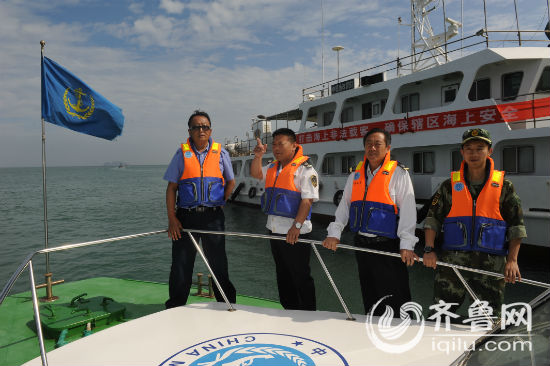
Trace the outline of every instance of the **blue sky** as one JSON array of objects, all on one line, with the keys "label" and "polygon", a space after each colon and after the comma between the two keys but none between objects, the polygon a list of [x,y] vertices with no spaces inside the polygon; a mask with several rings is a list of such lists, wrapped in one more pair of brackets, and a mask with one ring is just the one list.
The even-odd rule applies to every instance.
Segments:
[{"label": "blue sky", "polygon": [[[40,87],[40,39],[47,40],[45,54],[68,69],[124,110],[126,121],[122,136],[111,142],[80,134],[46,123],[47,158],[49,166],[70,165],[95,165],[110,161],[125,161],[132,164],[167,164],[180,142],[187,137],[186,120],[195,108],[206,110],[213,117],[213,137],[222,143],[225,138],[242,137],[250,127],[251,118],[259,114],[269,115],[297,107],[301,99],[301,88],[322,82],[321,41],[321,0],[212,0],[208,1],[160,0],[32,0],[0,0],[0,167],[19,166],[39,166],[41,162]],[[336,54],[330,49],[337,44],[345,47],[340,56],[340,74],[344,75],[395,58],[399,46],[401,55],[407,52],[409,36],[405,27],[399,29],[401,40],[397,41],[398,30],[397,17],[409,22],[409,0],[324,0],[325,72],[326,80],[336,78]],[[547,21],[546,0],[517,0],[521,26],[525,29],[541,29]],[[490,28],[514,29],[513,0],[488,0]],[[473,34],[483,26],[482,0],[464,0],[464,35]],[[447,16],[460,21],[460,0],[445,0]],[[442,28],[442,16],[435,12],[432,24],[437,34]]]}]

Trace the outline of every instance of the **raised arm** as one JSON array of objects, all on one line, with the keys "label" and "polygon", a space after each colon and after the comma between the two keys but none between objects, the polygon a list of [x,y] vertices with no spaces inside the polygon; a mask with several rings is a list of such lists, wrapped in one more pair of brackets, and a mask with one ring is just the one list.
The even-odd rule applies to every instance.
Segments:
[{"label": "raised arm", "polygon": [[254,151],[255,156],[251,164],[250,169],[251,176],[259,180],[263,180],[262,165],[262,156],[266,153],[267,149],[267,145],[262,144],[260,138],[256,138],[257,144],[253,151]]}]

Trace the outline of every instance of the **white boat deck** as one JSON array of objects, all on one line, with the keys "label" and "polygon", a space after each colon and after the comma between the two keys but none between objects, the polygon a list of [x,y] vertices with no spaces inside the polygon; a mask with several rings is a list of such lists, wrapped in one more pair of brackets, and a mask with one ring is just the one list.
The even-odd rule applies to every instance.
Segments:
[{"label": "white boat deck", "polygon": [[[419,365],[449,365],[465,351],[459,347],[450,348],[438,347],[438,341],[451,339],[470,344],[482,334],[472,333],[469,326],[455,327],[447,332],[442,328],[436,331],[433,322],[426,322],[422,330],[422,325],[410,325],[394,344],[414,343],[412,349],[399,353],[388,353],[379,349],[367,335],[366,316],[356,315],[356,321],[347,321],[343,313],[325,312],[289,311],[236,305],[237,311],[228,313],[225,304],[219,303],[195,304],[159,312],[103,331],[84,338],[48,353],[48,363],[52,365],[211,365]],[[42,361],[38,357],[24,365],[40,365]],[[418,343],[413,340],[418,333],[422,333]],[[395,318],[392,325],[397,325],[403,321]]]}]

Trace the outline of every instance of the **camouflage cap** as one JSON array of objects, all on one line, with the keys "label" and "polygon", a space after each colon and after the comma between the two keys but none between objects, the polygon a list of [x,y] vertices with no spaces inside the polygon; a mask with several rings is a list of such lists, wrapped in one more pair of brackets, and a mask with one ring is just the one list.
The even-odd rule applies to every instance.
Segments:
[{"label": "camouflage cap", "polygon": [[481,140],[488,143],[490,145],[492,145],[492,142],[489,131],[485,129],[479,128],[475,128],[477,129],[470,129],[464,132],[461,145],[463,145],[467,142],[476,139]]}]

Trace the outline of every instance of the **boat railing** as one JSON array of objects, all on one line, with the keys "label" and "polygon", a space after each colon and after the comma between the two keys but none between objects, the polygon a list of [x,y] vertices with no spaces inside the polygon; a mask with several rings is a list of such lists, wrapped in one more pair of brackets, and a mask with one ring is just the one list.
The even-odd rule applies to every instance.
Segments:
[{"label": "boat railing", "polygon": [[[35,251],[29,254],[22,262],[10,278],[0,294],[0,306],[10,292],[13,286],[24,270],[28,267],[34,315],[42,362],[44,366],[48,364],[47,359],[42,328],[34,273],[33,260],[36,255],[63,251],[132,239],[167,233],[167,230],[154,231],[72,244],[63,245]],[[193,233],[221,235],[248,238],[286,240],[285,236],[279,236],[239,232],[201,230],[191,229],[184,229],[182,233],[188,235],[207,268],[222,296],[230,312],[236,310],[228,299],[210,266]],[[316,246],[322,246],[322,241],[307,239],[299,239],[298,242],[310,244],[342,307],[347,316],[346,320],[356,320],[349,310],[319,252]],[[462,270],[498,278],[504,278],[503,274],[437,261],[437,265],[451,268],[474,300],[479,300],[460,272]],[[400,258],[400,254],[353,246],[340,243],[337,247],[346,250],[358,251]],[[542,293],[531,302],[537,301],[550,293],[550,284],[523,278],[522,283],[547,289]],[[495,327],[499,326],[486,312],[485,316]],[[421,263],[422,258],[418,258]]]},{"label": "boat railing", "polygon": [[[252,155],[254,149],[257,144],[256,137],[253,138],[241,139],[236,138],[234,142],[226,143],[225,147],[232,157],[244,156],[248,156]],[[301,121],[299,120],[271,120],[268,122],[272,123],[273,131],[283,127],[292,129],[293,131],[298,132],[300,127]],[[272,152],[272,146],[273,138],[271,133],[263,133],[260,137],[263,144],[267,145],[267,153]]]},{"label": "boat railing", "polygon": [[[484,45],[484,48],[488,48],[497,43],[511,43],[523,46],[526,42],[530,45],[534,43],[540,43],[549,44],[549,39],[530,39],[522,38],[521,34],[529,34],[536,35],[540,33],[548,33],[544,30],[491,30],[481,29],[473,35],[447,42],[432,48],[426,49],[416,53],[402,57],[398,57],[390,61],[355,72],[318,84],[302,89],[302,101],[312,100],[328,96],[332,94],[332,87],[350,79],[358,79],[360,87],[362,77],[380,73],[384,74],[392,72],[396,72],[397,77],[410,74],[413,67],[434,58],[443,58],[445,62],[449,61],[451,56],[458,52],[466,51],[471,53],[473,47]],[[517,39],[490,39],[490,34],[506,34],[508,33],[517,34]],[[433,56],[433,52],[439,52],[437,56]],[[470,42],[465,45],[464,42]],[[478,39],[482,36],[482,40]]]}]

